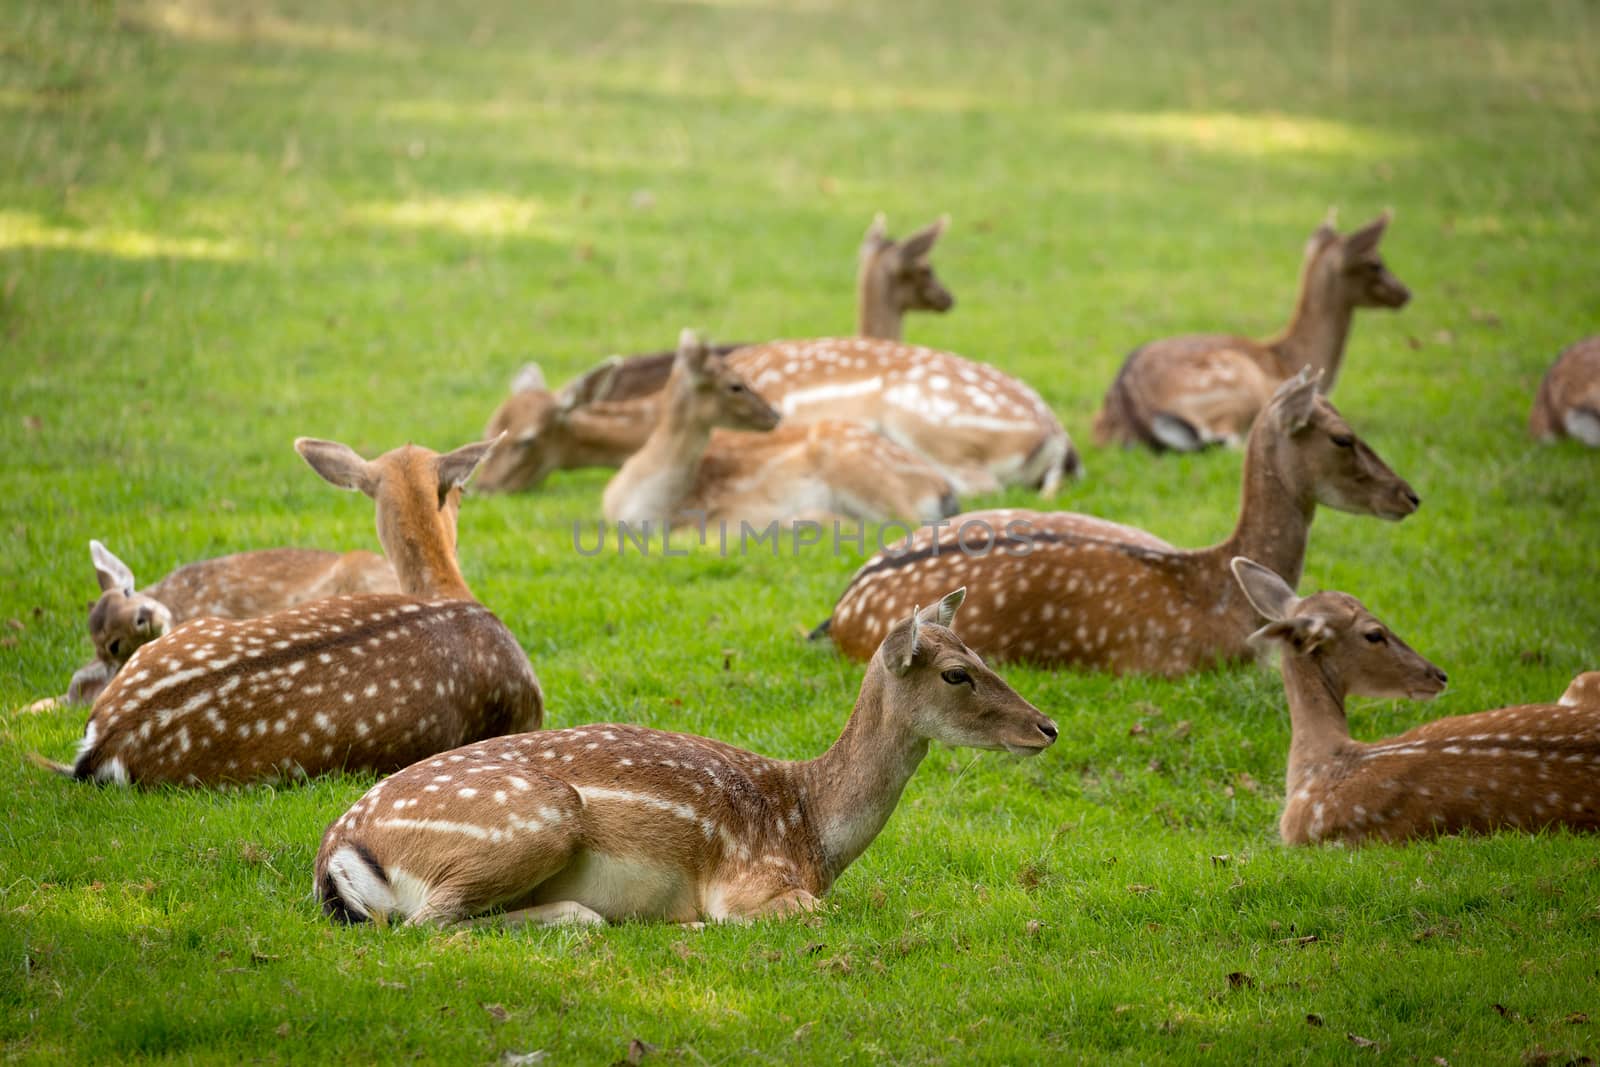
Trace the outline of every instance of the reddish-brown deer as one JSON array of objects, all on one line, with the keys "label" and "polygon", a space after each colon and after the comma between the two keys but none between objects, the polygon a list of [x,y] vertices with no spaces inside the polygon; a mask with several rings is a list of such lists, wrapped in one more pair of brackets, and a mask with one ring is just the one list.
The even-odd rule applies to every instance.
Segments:
[{"label": "reddish-brown deer", "polygon": [[1545,443],[1563,437],[1571,438],[1591,447],[1600,447],[1600,335],[1578,341],[1568,347],[1550,368],[1542,381],[1530,417],[1529,432],[1536,439]]},{"label": "reddish-brown deer", "polygon": [[1326,591],[1302,598],[1275,572],[1240,557],[1232,565],[1240,585],[1266,623],[1253,639],[1280,647],[1292,732],[1280,832],[1286,843],[1401,841],[1434,835],[1511,828],[1533,831],[1558,826],[1588,831],[1600,829],[1600,705],[1542,704],[1510,707],[1433,721],[1378,743],[1365,743],[1351,739],[1344,706],[1346,695],[1429,700],[1445,688],[1446,674],[1416,652],[1353,597]]},{"label": "reddish-brown deer", "polygon": [[1003,682],[949,628],[962,597],[960,589],[897,624],[868,668],[853,712],[834,746],[808,762],[770,759],[713,740],[630,725],[601,724],[481,742],[419,763],[377,784],[326,831],[315,863],[314,888],[329,915],[342,919],[446,924],[502,908],[505,922],[742,921],[809,910],[881,831],[931,742],[1033,755],[1055,741],[1057,726]]},{"label": "reddish-brown deer", "polygon": [[604,492],[605,518],[637,527],[742,522],[757,526],[801,519],[854,518],[877,522],[892,517],[937,518],[957,509],[951,483],[933,466],[857,424],[829,422],[779,426],[777,413],[750,387],[728,361],[716,358],[691,330],[681,337],[676,366],[667,386],[659,424],[643,447],[627,460]]},{"label": "reddish-brown deer", "polygon": [[1109,670],[1177,675],[1249,657],[1248,637],[1260,620],[1240,594],[1227,565],[1235,555],[1251,554],[1298,580],[1317,504],[1396,521],[1415,511],[1420,499],[1354,432],[1303,371],[1280,389],[1250,434],[1244,461],[1242,506],[1231,537],[1210,549],[1183,551],[1143,531],[1081,514],[1009,510],[965,513],[936,528],[922,528],[901,544],[876,555],[857,571],[824,627],[843,653],[865,659],[904,605],[927,601],[935,588],[966,582],[971,588],[963,631],[975,649],[992,658]]},{"label": "reddish-brown deer", "polygon": [[[538,364],[526,364],[512,381],[511,394],[490,418],[486,437],[508,436],[475,478],[474,489],[484,492],[512,492],[536,489],[552,471],[598,466],[616,468],[641,447],[660,420],[660,393],[672,371],[675,351],[625,357],[615,356],[556,392],[549,390]],[[944,312],[954,305],[954,298],[935,275],[930,259],[932,248],[949,222],[945,217],[899,242],[888,236],[881,213],[869,228],[860,247],[858,282],[858,335],[899,341],[906,312],[922,310]],[[746,345],[713,345],[713,354],[723,357]]]},{"label": "reddish-brown deer", "polygon": [[279,548],[245,552],[182,565],[151,586],[139,591],[131,568],[97,540],[90,540],[90,553],[102,593],[89,610],[88,626],[97,659],[76,672],[64,700],[70,703],[91,702],[140,646],[166,633],[175,625],[203,615],[234,619],[256,617],[333,595],[399,592],[399,585],[392,568],[383,557],[367,551],[338,552],[296,548]]},{"label": "reddish-brown deer", "polygon": [[1575,677],[1558,702],[1566,706],[1583,706],[1600,707],[1600,671],[1583,672]]},{"label": "reddish-brown deer", "polygon": [[456,526],[461,488],[494,442],[476,443],[443,455],[409,444],[369,462],[342,444],[301,438],[295,448],[320,475],[337,486],[364,492],[375,500],[378,533],[404,594],[340,596],[307,603],[263,617],[241,620],[201,617],[141,646],[96,700],[74,766],[51,765],[77,778],[122,783],[243,784],[348,769],[388,771],[478,738],[537,729],[542,721],[542,693],[526,656],[505,626],[473,598],[456,562]]},{"label": "reddish-brown deer", "polygon": [[1366,307],[1398,308],[1406,305],[1411,293],[1384,264],[1377,248],[1390,220],[1388,214],[1343,237],[1328,222],[1317,228],[1307,247],[1298,300],[1287,330],[1266,342],[1233,335],[1188,335],[1144,344],[1128,355],[1095,417],[1094,433],[1098,444],[1146,445],[1158,450],[1192,451],[1217,443],[1238,443],[1279,385],[1303,369],[1321,373],[1323,391],[1332,391],[1340,370],[1354,311]]}]

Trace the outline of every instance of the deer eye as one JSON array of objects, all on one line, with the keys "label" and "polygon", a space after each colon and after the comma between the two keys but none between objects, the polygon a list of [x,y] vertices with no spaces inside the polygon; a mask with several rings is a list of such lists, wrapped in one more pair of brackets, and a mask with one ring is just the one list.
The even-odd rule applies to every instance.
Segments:
[{"label": "deer eye", "polygon": [[1382,644],[1386,642],[1385,634],[1380,630],[1367,631],[1364,635],[1365,639],[1368,643],[1375,644]]},{"label": "deer eye", "polygon": [[964,668],[953,668],[942,672],[941,677],[947,683],[952,685],[973,684],[970,675]]},{"label": "deer eye", "polygon": [[745,386],[740,383],[731,383],[728,387],[728,391],[732,393],[741,393],[745,391]]},{"label": "deer eye", "polygon": [[1355,440],[1352,435],[1342,434],[1331,435],[1331,440],[1333,444],[1341,448],[1349,448],[1353,447]]},{"label": "deer eye", "polygon": [[114,657],[121,658],[121,639],[120,638],[110,642],[107,647],[108,652]]}]

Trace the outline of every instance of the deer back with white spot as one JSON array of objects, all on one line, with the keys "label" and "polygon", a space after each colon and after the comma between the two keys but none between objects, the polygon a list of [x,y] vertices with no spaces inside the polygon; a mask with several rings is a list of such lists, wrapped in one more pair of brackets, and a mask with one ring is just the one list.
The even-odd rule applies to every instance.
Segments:
[{"label": "deer back with white spot", "polygon": [[1548,442],[1564,437],[1570,437],[1592,447],[1600,447],[1600,335],[1578,341],[1567,348],[1550,368],[1541,382],[1530,417],[1529,432],[1537,440]]},{"label": "deer back with white spot", "polygon": [[946,312],[954,306],[954,297],[935,274],[930,258],[934,246],[950,222],[947,215],[900,241],[888,235],[885,217],[881,213],[876,216],[864,237],[859,251],[857,332],[859,336],[895,340],[901,339],[904,315],[910,311]]},{"label": "deer back with white spot", "polygon": [[397,592],[399,587],[392,568],[383,557],[362,550],[347,553],[295,548],[257,550],[182,565],[148,588],[136,591],[132,570],[99,541],[90,541],[91,558],[103,593],[89,608],[88,626],[97,662],[77,671],[66,695],[67,702],[91,702],[139,646],[167,632],[173,626],[197,617],[251,618],[331,595],[367,592]]},{"label": "deer back with white spot", "polygon": [[1600,671],[1583,672],[1576,676],[1560,698],[1559,703],[1566,706],[1600,706]]},{"label": "deer back with white spot", "polygon": [[1600,831],[1600,706],[1568,707],[1547,704],[1510,707],[1432,721],[1384,741],[1365,743],[1351,739],[1344,707],[1346,695],[1427,700],[1445,689],[1446,674],[1418,654],[1352,596],[1328,591],[1301,598],[1273,571],[1241,558],[1233,564],[1240,586],[1267,622],[1254,639],[1280,648],[1292,730],[1281,832],[1286,843],[1401,841],[1438,834],[1561,826]]},{"label": "deer back with white spot", "polygon": [[378,530],[405,594],[327,598],[249,620],[198,618],[141,647],[95,701],[74,770],[77,777],[140,782],[239,783],[343,768],[389,770],[478,737],[538,728],[542,718],[542,694],[526,657],[505,626],[472,598],[455,561],[455,519],[461,486],[493,443],[476,444],[442,455],[410,445],[368,462],[340,444],[302,439],[295,446],[320,475],[339,486],[364,491],[375,499]]},{"label": "deer back with white spot", "polygon": [[904,544],[876,555],[858,570],[836,605],[827,631],[843,653],[865,659],[897,613],[952,584],[965,583],[973,590],[963,615],[964,635],[979,651],[996,658],[1128,672],[1179,674],[1250,656],[1248,637],[1260,619],[1239,594],[1227,565],[1233,555],[1251,554],[1298,580],[1317,503],[1356,513],[1398,520],[1416,509],[1418,497],[1354,432],[1327,400],[1317,394],[1314,378],[1304,374],[1283,385],[1253,430],[1246,450],[1240,515],[1232,536],[1213,548],[1184,552],[1147,533],[1088,516],[1016,510],[963,513],[938,529],[920,529]]},{"label": "deer back with white spot", "polygon": [[1289,326],[1278,336],[1262,341],[1226,334],[1179,336],[1142,345],[1127,356],[1095,417],[1095,437],[1100,444],[1146,445],[1158,449],[1193,450],[1211,444],[1240,442],[1279,384],[1303,369],[1322,373],[1322,390],[1331,391],[1339,374],[1353,314],[1362,307],[1401,308],[1410,299],[1409,289],[1386,268],[1377,249],[1391,217],[1386,213],[1360,229],[1342,236],[1327,222],[1314,231],[1306,249],[1298,298]]},{"label": "deer back with white spot", "polygon": [[602,724],[485,741],[427,759],[381,782],[327,829],[316,861],[315,888],[329,913],[346,919],[395,918],[414,923],[458,921],[497,908],[513,909],[511,921],[739,920],[809,908],[880,830],[931,741],[1032,754],[1051,744],[1057,728],[983,665],[947,627],[960,601],[959,591],[901,623],[867,673],[853,713],[838,741],[822,757],[800,762],[774,760],[705,738],[618,724]]}]

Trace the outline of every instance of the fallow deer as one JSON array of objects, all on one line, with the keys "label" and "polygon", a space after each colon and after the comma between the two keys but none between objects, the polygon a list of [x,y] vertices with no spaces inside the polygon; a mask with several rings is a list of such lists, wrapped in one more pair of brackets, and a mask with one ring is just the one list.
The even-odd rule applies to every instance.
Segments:
[{"label": "fallow deer", "polygon": [[972,589],[963,632],[976,650],[991,658],[1173,676],[1249,657],[1248,637],[1260,621],[1233,581],[1227,564],[1235,555],[1250,554],[1296,580],[1300,575],[1316,505],[1398,521],[1416,510],[1420,499],[1353,430],[1316,388],[1315,378],[1303,372],[1280,388],[1250,434],[1243,466],[1242,505],[1235,530],[1227,540],[1211,548],[1183,551],[1144,531],[1084,515],[1014,510],[963,513],[936,527],[926,527],[862,565],[817,634],[829,633],[843,654],[865,659],[902,606],[930,598],[930,590],[964,580]]},{"label": "fallow deer", "polygon": [[69,703],[91,702],[141,645],[166,633],[173,626],[203,615],[235,619],[256,617],[334,595],[399,592],[399,585],[392,568],[385,558],[367,551],[338,552],[296,548],[279,548],[245,552],[182,565],[149,587],[138,591],[132,569],[97,540],[90,540],[90,554],[102,593],[89,609],[88,626],[97,659],[76,672],[64,700]]},{"label": "fallow deer", "polygon": [[1558,826],[1587,831],[1600,830],[1600,705],[1541,704],[1510,707],[1433,721],[1377,743],[1352,740],[1343,706],[1347,695],[1428,700],[1445,689],[1446,673],[1419,655],[1353,597],[1325,591],[1302,598],[1275,572],[1242,558],[1232,562],[1240,586],[1266,623],[1253,638],[1280,647],[1292,732],[1280,832],[1286,844],[1400,842],[1433,835],[1512,828],[1533,831]]},{"label": "fallow deer", "polygon": [[1056,740],[1057,726],[997,677],[949,628],[963,595],[959,589],[894,626],[866,672],[852,715],[832,748],[808,762],[770,759],[706,738],[621,724],[600,724],[480,742],[418,763],[377,784],[326,830],[315,864],[314,889],[329,916],[349,922],[370,920],[446,924],[505,908],[504,923],[595,923],[639,919],[685,922],[751,920],[809,910],[882,829],[932,742],[1034,755]]},{"label": "fallow deer", "polygon": [[1565,706],[1587,706],[1600,707],[1600,670],[1582,673],[1575,677],[1558,702]]},{"label": "fallow deer", "polygon": [[1568,347],[1551,367],[1542,381],[1530,416],[1529,431],[1534,438],[1542,442],[1550,442],[1562,437],[1569,437],[1591,447],[1600,447],[1600,335],[1578,341]]},{"label": "fallow deer", "polygon": [[[675,351],[625,357],[614,356],[557,392],[549,390],[538,364],[526,364],[513,380],[510,395],[491,416],[486,437],[507,433],[507,440],[494,454],[474,480],[475,491],[514,492],[536,489],[552,471],[590,467],[619,467],[648,437],[659,420],[659,395],[672,371]],[[888,236],[881,212],[866,232],[858,256],[858,335],[899,341],[905,313],[918,310],[947,311],[955,300],[935,275],[930,260],[932,248],[949,222],[945,217],[901,241]],[[721,344],[711,350],[722,357],[746,345]]]},{"label": "fallow deer", "polygon": [[1306,251],[1298,300],[1287,330],[1264,342],[1233,335],[1189,335],[1143,344],[1128,355],[1095,417],[1094,431],[1097,444],[1146,445],[1156,450],[1194,451],[1216,443],[1238,443],[1277,387],[1302,369],[1322,373],[1322,390],[1331,392],[1339,375],[1354,310],[1365,307],[1400,308],[1410,300],[1410,290],[1386,267],[1377,249],[1391,217],[1386,213],[1360,229],[1342,237],[1328,221],[1313,233]]},{"label": "fallow deer", "polygon": [[390,771],[471,740],[539,728],[543,694],[523,651],[503,624],[473,598],[456,562],[456,527],[461,487],[494,443],[482,441],[443,455],[409,444],[369,462],[339,443],[300,438],[295,448],[319,475],[338,487],[362,491],[375,500],[378,535],[404,593],[342,596],[319,600],[255,619],[197,618],[140,647],[95,701],[74,765],[46,764],[81,780],[127,783],[238,784],[346,769]]},{"label": "fallow deer", "polygon": [[957,504],[950,482],[933,466],[857,424],[830,422],[780,426],[778,415],[726,360],[717,359],[691,330],[682,335],[673,374],[666,387],[660,421],[642,448],[627,460],[605,489],[603,505],[606,519],[635,526],[744,522],[757,526],[800,519],[849,518],[877,521],[895,517],[935,518],[955,512]]}]

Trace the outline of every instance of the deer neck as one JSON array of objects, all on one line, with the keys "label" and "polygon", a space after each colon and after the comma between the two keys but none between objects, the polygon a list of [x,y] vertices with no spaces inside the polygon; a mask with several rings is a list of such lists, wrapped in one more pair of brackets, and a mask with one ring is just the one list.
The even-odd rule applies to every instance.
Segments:
[{"label": "deer neck", "polygon": [[591,405],[568,416],[567,423],[574,446],[570,466],[615,465],[639,450],[649,439],[658,419],[657,405],[651,397],[635,401]]},{"label": "deer neck", "polygon": [[1277,572],[1292,588],[1299,584],[1316,504],[1314,495],[1288,473],[1277,451],[1280,444],[1273,433],[1252,433],[1243,466],[1241,508],[1236,527],[1228,540],[1205,552],[1208,573],[1217,575],[1219,598],[1240,604],[1252,621],[1258,616],[1238,592],[1227,563],[1235,556],[1245,556]]},{"label": "deer neck", "polygon": [[1344,705],[1345,687],[1323,658],[1312,655],[1298,655],[1285,650],[1282,659],[1282,670],[1291,718],[1291,742],[1285,790],[1292,795],[1309,771],[1333,757],[1351,742]]},{"label": "deer neck", "polygon": [[857,335],[863,337],[897,341],[901,339],[903,313],[893,300],[877,257],[868,257],[862,265],[858,278],[858,298]]},{"label": "deer neck", "polygon": [[893,714],[884,702],[883,665],[872,663],[851,716],[836,742],[820,757],[795,765],[795,774],[808,799],[807,806],[821,846],[829,884],[862,853],[882,829],[898,803],[902,790],[926,755],[929,741],[910,729],[904,716]]},{"label": "deer neck", "polygon": [[452,489],[444,505],[438,508],[419,507],[417,520],[400,527],[396,524],[380,523],[379,534],[387,557],[394,568],[401,591],[412,597],[476,600],[461,572],[456,557],[456,526],[460,489]]},{"label": "deer neck", "polygon": [[1355,307],[1338,291],[1338,286],[1321,277],[1318,262],[1314,261],[1306,268],[1292,318],[1284,332],[1266,344],[1277,357],[1284,379],[1305,368],[1322,374],[1321,392],[1331,392],[1339,373]]},{"label": "deer neck", "polygon": [[626,463],[616,478],[624,485],[628,502],[621,508],[623,521],[668,521],[693,490],[699,466],[710,444],[713,428],[709,423],[691,416],[686,402],[672,402],[667,408],[645,443]]}]

